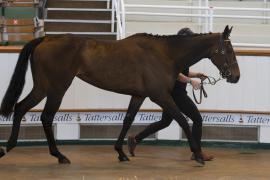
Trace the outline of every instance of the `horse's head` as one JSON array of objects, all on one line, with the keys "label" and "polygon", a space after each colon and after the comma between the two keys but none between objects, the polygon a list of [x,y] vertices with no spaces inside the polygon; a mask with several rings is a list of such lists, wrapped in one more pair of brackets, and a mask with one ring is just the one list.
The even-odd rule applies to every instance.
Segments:
[{"label": "horse's head", "polygon": [[227,79],[227,82],[233,83],[237,83],[240,77],[240,72],[239,68],[234,51],[230,40],[229,37],[232,30],[232,26],[229,30],[228,24],[225,28],[223,34],[222,32],[218,41],[214,46],[211,51],[211,55],[210,58],[212,62],[216,65],[219,70],[222,77]]}]

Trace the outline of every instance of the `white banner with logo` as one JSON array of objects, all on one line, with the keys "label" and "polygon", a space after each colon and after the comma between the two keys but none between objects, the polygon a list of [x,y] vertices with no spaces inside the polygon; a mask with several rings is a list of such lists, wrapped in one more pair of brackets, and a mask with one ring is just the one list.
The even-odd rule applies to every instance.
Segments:
[{"label": "white banner with logo", "polygon": [[[71,123],[92,124],[122,124],[126,113],[124,112],[118,112],[114,111],[112,112],[59,112],[55,115],[54,119],[54,123]],[[252,114],[230,113],[209,113],[203,112],[201,113],[203,120],[203,124],[224,125],[257,125],[270,126],[270,115],[262,114]],[[147,124],[155,122],[161,120],[161,112],[138,112],[134,120],[134,124]],[[23,117],[22,122],[24,124],[37,124],[41,123],[40,116],[42,112],[29,112]],[[0,115],[0,124],[12,124],[12,116],[7,118]],[[193,122],[189,120],[190,124]]]}]

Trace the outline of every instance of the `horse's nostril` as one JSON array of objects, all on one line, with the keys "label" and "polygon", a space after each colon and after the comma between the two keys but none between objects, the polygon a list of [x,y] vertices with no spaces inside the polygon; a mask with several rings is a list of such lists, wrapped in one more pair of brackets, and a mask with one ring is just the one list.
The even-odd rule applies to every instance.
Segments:
[{"label": "horse's nostril", "polygon": [[235,79],[235,83],[237,83],[239,81],[240,77],[241,76],[236,76]]},{"label": "horse's nostril", "polygon": [[233,83],[237,83],[239,81],[240,77],[241,76],[230,76],[227,80],[227,82]]}]

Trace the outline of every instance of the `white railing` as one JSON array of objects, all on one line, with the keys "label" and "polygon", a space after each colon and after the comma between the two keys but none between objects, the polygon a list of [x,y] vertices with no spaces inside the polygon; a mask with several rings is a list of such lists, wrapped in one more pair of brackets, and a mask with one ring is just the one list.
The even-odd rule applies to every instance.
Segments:
[{"label": "white railing", "polygon": [[116,16],[117,34],[117,39],[121,39],[125,38],[125,10],[124,1],[122,0],[112,0],[112,12],[111,21],[112,23],[111,28],[111,32],[114,32],[115,28],[115,18]]},{"label": "white railing", "polygon": [[[203,24],[203,31],[204,33],[208,32],[212,32],[214,31],[213,27],[215,17],[216,18],[221,18],[242,19],[251,19],[266,20],[270,20],[270,16],[265,15],[268,12],[270,12],[270,8],[246,8],[224,7],[212,7],[204,6],[206,7],[198,6],[180,6],[158,5],[153,5],[131,4],[126,4],[125,7],[128,8],[138,8],[142,9],[142,10],[147,8],[156,9],[166,9],[170,10],[175,9],[194,10],[198,10],[199,14],[189,13],[170,13],[158,12],[136,11],[122,11],[123,13],[121,14],[130,15],[135,15],[156,16],[161,16],[182,17],[199,17],[198,21],[199,25]],[[215,14],[215,12],[221,10],[237,11],[258,12],[264,12],[264,16],[239,15],[221,15]],[[244,46],[256,47],[256,44],[252,44],[238,43],[238,47],[240,44]],[[258,47],[270,47],[270,44],[258,44]],[[202,23],[201,19],[204,19],[204,23]],[[204,4],[208,5],[208,1]]]},{"label": "white railing", "polygon": [[189,6],[173,6],[153,5],[148,5],[130,4],[126,4],[125,7],[132,8],[151,8],[156,9],[154,8],[163,9],[175,9],[196,10],[203,10],[206,12],[203,14],[197,14],[189,13],[191,14],[171,13],[150,12],[140,11],[128,11],[124,13],[127,15],[138,15],[159,16],[164,16],[185,17],[201,17],[205,18],[205,32],[213,31],[213,19],[216,18],[224,18],[245,19],[258,19],[269,20],[270,16],[258,16],[238,15],[215,15],[213,11],[220,10],[243,11],[249,11],[266,12],[270,12],[270,9],[266,8],[244,8],[224,7],[209,7]]}]

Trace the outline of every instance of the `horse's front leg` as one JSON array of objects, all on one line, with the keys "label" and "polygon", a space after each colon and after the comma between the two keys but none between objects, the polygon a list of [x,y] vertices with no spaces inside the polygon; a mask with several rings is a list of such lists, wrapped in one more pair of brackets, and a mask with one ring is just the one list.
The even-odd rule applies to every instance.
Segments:
[{"label": "horse's front leg", "polygon": [[150,98],[150,99],[162,107],[164,111],[168,112],[170,115],[170,116],[174,118],[182,128],[184,131],[188,140],[191,151],[193,152],[195,156],[194,160],[201,164],[204,164],[204,160],[203,160],[200,148],[200,145],[198,144],[197,143],[192,135],[188,122],[187,122],[185,117],[184,117],[179,109],[175,103],[173,99],[169,93],[163,93],[163,95],[158,97],[159,98],[151,97]]},{"label": "horse's front leg", "polygon": [[145,97],[132,96],[132,98],[131,98],[127,112],[123,122],[123,126],[117,141],[116,141],[115,145],[115,149],[118,153],[119,155],[118,157],[119,161],[129,161],[129,159],[123,151],[122,144],[123,146],[124,139],[131,125],[134,120],[135,116],[137,113],[145,98]]}]

